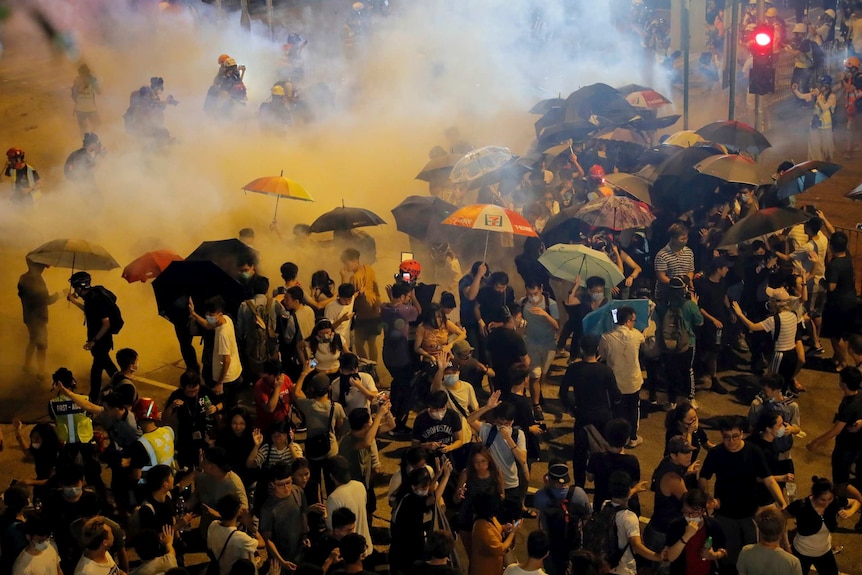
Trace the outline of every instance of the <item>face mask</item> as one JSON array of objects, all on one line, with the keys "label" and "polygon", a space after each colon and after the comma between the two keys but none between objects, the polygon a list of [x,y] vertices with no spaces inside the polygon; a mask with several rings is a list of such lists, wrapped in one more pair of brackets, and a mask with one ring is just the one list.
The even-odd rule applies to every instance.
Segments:
[{"label": "face mask", "polygon": [[688,521],[700,525],[703,521],[703,517],[698,516],[694,518],[688,517]]},{"label": "face mask", "polygon": [[415,494],[421,497],[427,497],[429,493],[429,489],[420,489],[418,490],[414,490]]},{"label": "face mask", "polygon": [[322,343],[328,343],[332,341],[332,336],[318,336],[318,341],[320,341]]},{"label": "face mask", "polygon": [[249,280],[251,278],[252,274],[251,272],[240,272],[239,277],[245,280]]},{"label": "face mask", "polygon": [[568,493],[569,488],[566,486],[561,486],[553,489],[553,492],[556,498],[563,499],[565,498]]},{"label": "face mask", "polygon": [[597,301],[595,302],[602,301],[604,298],[604,293],[591,293],[590,296],[592,301]]},{"label": "face mask", "polygon": [[443,419],[445,415],[446,411],[445,410],[439,411],[430,411],[429,409],[429,415],[435,420],[439,421]]},{"label": "face mask", "polygon": [[783,426],[774,432],[775,437],[780,438],[784,436],[786,432],[786,427]]},{"label": "face mask", "polygon": [[34,548],[38,551],[44,551],[48,548],[49,544],[47,540],[40,542],[35,542],[34,544]]},{"label": "face mask", "polygon": [[217,321],[216,317],[210,315],[206,315],[206,320],[209,325],[216,325]]},{"label": "face mask", "polygon": [[444,384],[448,386],[453,386],[457,384],[459,380],[459,374],[446,374],[443,378]]},{"label": "face mask", "polygon": [[42,444],[41,442],[31,442],[31,448],[37,450],[41,448]]},{"label": "face mask", "polygon": [[531,295],[529,299],[531,303],[536,304],[540,303],[542,301],[543,297],[541,294],[539,295]]},{"label": "face mask", "polygon": [[750,194],[741,194],[741,196],[740,197],[742,202],[747,202],[749,201],[751,197]]},{"label": "face mask", "polygon": [[83,490],[82,487],[63,487],[62,490],[63,496],[69,499],[78,497],[81,495]]}]

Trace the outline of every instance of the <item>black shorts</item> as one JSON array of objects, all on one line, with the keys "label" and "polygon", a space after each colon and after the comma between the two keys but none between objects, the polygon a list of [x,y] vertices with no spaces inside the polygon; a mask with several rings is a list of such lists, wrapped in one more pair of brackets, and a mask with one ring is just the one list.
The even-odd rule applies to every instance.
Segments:
[{"label": "black shorts", "polygon": [[831,307],[826,307],[823,312],[822,319],[822,326],[820,336],[826,338],[839,338],[844,339],[853,332],[856,312],[855,308],[849,309],[843,309]]}]

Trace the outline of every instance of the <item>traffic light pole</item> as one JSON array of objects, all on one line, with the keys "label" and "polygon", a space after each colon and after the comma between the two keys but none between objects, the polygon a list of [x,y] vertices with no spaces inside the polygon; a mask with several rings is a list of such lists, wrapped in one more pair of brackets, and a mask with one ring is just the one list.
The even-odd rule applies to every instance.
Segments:
[{"label": "traffic light pole", "polygon": [[[756,93],[754,104],[754,125],[757,130],[763,131],[763,120],[761,114],[761,95]],[[757,22],[763,22],[765,13],[765,0],[758,0],[757,5]]]},{"label": "traffic light pole", "polygon": [[734,120],[735,116],[736,83],[737,77],[737,55],[739,20],[739,0],[731,0],[731,20],[728,56],[728,61],[725,66],[728,71],[729,98],[728,111],[728,120]]},{"label": "traffic light pole", "polygon": [[684,81],[683,92],[683,130],[689,130],[689,101],[690,79],[690,46],[691,42],[690,33],[690,0],[683,0],[681,4],[681,35],[684,63],[683,77]]}]

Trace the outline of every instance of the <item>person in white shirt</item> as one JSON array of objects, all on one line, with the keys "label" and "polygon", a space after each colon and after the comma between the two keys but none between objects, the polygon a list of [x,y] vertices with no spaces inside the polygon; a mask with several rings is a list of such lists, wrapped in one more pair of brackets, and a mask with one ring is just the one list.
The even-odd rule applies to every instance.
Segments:
[{"label": "person in white shirt", "polygon": [[113,531],[99,515],[86,521],[83,528],[84,551],[74,571],[74,575],[126,575],[116,564],[114,560],[108,551],[114,543]]},{"label": "person in white shirt", "polygon": [[370,410],[372,401],[377,399],[379,392],[373,378],[370,374],[359,371],[359,357],[352,353],[343,353],[339,359],[339,377],[332,382],[332,397],[342,405],[346,414],[349,415],[354,409],[361,408]]},{"label": "person in white shirt", "polygon": [[546,575],[543,566],[544,559],[548,556],[550,548],[550,536],[544,531],[540,529],[530,532],[527,539],[527,551],[528,557],[525,561],[518,563],[513,563],[505,568],[503,575]]},{"label": "person in white shirt", "polygon": [[631,424],[631,437],[627,447],[632,448],[643,443],[643,438],[637,435],[640,417],[640,391],[643,384],[643,377],[639,360],[639,352],[645,341],[644,335],[635,328],[636,314],[635,310],[627,305],[617,309],[617,327],[612,331],[604,334],[601,339],[598,350],[599,355],[613,371],[619,389],[622,396],[620,408],[624,418]]},{"label": "person in white shirt", "polygon": [[355,314],[353,310],[356,291],[353,285],[349,283],[343,283],[338,288],[336,299],[326,305],[323,316],[331,321],[333,328],[348,348],[352,348],[351,335],[351,321]]},{"label": "person in white shirt", "polygon": [[611,499],[603,503],[600,513],[610,512],[605,510],[609,505],[614,511],[618,537],[617,548],[623,552],[618,564],[612,567],[609,573],[620,575],[636,575],[637,569],[634,555],[636,554],[650,561],[659,562],[663,560],[661,553],[653,552],[644,545],[641,538],[638,516],[627,508],[631,490],[632,482],[631,477],[623,471],[619,470],[611,473],[609,491]]},{"label": "person in white shirt", "polygon": [[222,497],[216,505],[216,511],[222,519],[210,524],[207,533],[207,547],[218,562],[220,575],[228,575],[234,563],[241,559],[247,559],[254,564],[254,555],[258,547],[263,547],[263,542],[237,529],[237,525],[242,506],[239,498],[233,494],[229,494]]},{"label": "person in white shirt", "polygon": [[[461,438],[465,446],[473,441],[473,431],[467,420],[469,414],[479,409],[478,401],[473,386],[460,379],[460,366],[456,363],[450,361],[443,353],[437,357],[437,365],[444,365],[444,369],[438,369],[431,384],[431,392],[442,390],[447,393],[449,401],[446,407],[462,417],[462,425]],[[466,448],[463,454],[466,458]]]},{"label": "person in white shirt", "polygon": [[224,312],[225,302],[221,296],[216,296],[205,301],[205,318],[196,313],[193,302],[189,300],[189,309],[191,317],[203,327],[215,330],[215,339],[213,348],[211,389],[218,396],[227,393],[235,392],[235,388],[241,383],[242,367],[239,356],[236,334],[233,322]]},{"label": "person in white shirt", "polygon": [[38,516],[30,516],[24,526],[25,537],[28,541],[28,546],[23,550],[15,561],[12,568],[12,575],[62,575],[60,564],[60,558],[56,547],[51,538],[52,527],[49,522]]},{"label": "person in white shirt", "polygon": [[326,471],[330,476],[337,486],[329,495],[326,501],[326,524],[328,529],[332,529],[332,515],[335,510],[343,507],[348,509],[356,515],[355,532],[365,537],[366,541],[370,543],[372,541],[366,509],[367,503],[367,488],[362,482],[350,479],[350,465],[346,458],[339,456],[334,456],[327,461]]},{"label": "person in white shirt", "polygon": [[[142,562],[139,566],[132,570],[129,575],[161,575],[170,569],[177,567],[177,557],[173,546],[174,534],[173,526],[164,525],[160,534],[151,529],[141,531],[135,538],[134,547]],[[166,553],[161,553],[163,548]]]}]

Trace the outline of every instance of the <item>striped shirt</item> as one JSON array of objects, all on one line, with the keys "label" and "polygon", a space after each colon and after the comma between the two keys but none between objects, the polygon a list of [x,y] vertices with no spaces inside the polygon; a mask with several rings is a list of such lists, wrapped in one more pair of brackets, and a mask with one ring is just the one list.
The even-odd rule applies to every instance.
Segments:
[{"label": "striped shirt", "polygon": [[285,449],[279,450],[269,443],[261,446],[254,461],[254,466],[261,469],[271,469],[277,464],[283,462],[291,466],[295,460],[303,456],[301,448],[297,444],[292,442]]},{"label": "striped shirt", "polygon": [[[692,251],[689,247],[685,246],[681,250],[674,252],[669,244],[664,247],[656,254],[654,262],[654,268],[657,275],[660,271],[664,273],[670,278],[691,274],[694,272],[694,255]],[[669,287],[665,284],[657,280],[655,291],[655,301],[667,300]]]}]

